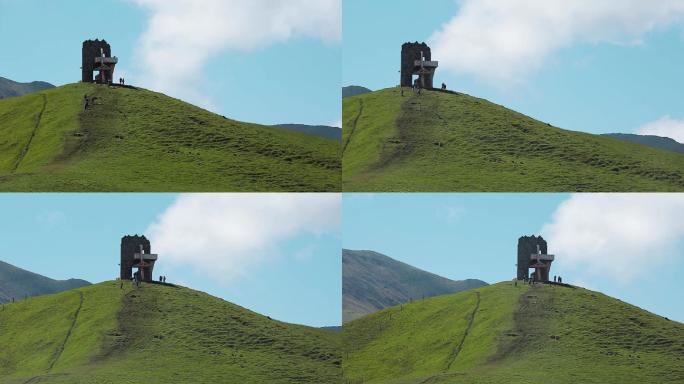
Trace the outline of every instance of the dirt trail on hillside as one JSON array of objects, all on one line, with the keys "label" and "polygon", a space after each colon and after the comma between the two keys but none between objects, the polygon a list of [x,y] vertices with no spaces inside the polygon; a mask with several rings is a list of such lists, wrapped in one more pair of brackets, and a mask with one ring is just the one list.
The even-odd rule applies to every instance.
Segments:
[{"label": "dirt trail on hillside", "polygon": [[368,171],[377,171],[396,164],[412,156],[415,152],[429,147],[437,150],[445,144],[440,141],[435,141],[432,136],[436,130],[444,128],[448,124],[439,113],[439,99],[425,91],[423,94],[410,96],[402,105],[401,110],[395,122],[398,131],[396,135],[388,139],[382,144],[379,159],[376,163],[370,165]]},{"label": "dirt trail on hillside", "polygon": [[446,366],[442,373],[428,377],[419,382],[418,384],[427,384],[439,381],[446,378],[450,378],[462,376],[462,373],[448,373],[448,371],[451,367],[460,353],[467,338],[471,331],[476,314],[479,309],[481,301],[480,293],[476,291],[476,304],[472,311],[469,315],[468,324],[463,335],[458,344],[452,351],[448,357]]},{"label": "dirt trail on hillside", "polygon": [[364,106],[363,101],[364,100],[359,99],[359,111],[357,115],[353,121],[350,133],[347,139],[344,144],[342,152],[342,156],[343,156],[345,152],[347,147],[349,144],[356,129],[359,120],[363,113]]},{"label": "dirt trail on hillside", "polygon": [[52,370],[54,366],[61,356],[70,337],[74,329],[84,302],[84,296],[82,292],[79,292],[80,299],[78,308],[74,314],[72,322],[63,342],[59,347],[56,354],[51,363],[48,369],[48,372]]},{"label": "dirt trail on hillside", "polygon": [[42,94],[43,104],[30,137],[24,148],[23,148],[13,166],[11,172],[15,173],[21,163],[28,152],[31,144],[37,132],[47,105],[47,96],[44,94]]},{"label": "dirt trail on hillside", "polygon": [[83,292],[79,292],[79,304],[73,316],[72,322],[68,330],[64,340],[60,345],[56,351],[54,356],[47,370],[46,371],[45,375],[34,376],[25,381],[23,384],[27,384],[36,383],[42,379],[55,375],[48,375],[53,368],[61,356],[70,337],[74,329],[84,302],[84,297]]},{"label": "dirt trail on hillside", "polygon": [[475,307],[469,317],[468,325],[458,345],[454,349],[451,353],[447,361],[447,365],[445,371],[449,370],[455,361],[462,349],[466,339],[470,332],[471,331],[476,313],[479,309],[480,304],[481,300],[479,292],[475,292],[476,296],[476,303]]},{"label": "dirt trail on hillside", "polygon": [[531,285],[529,290],[521,295],[518,301],[518,307],[514,315],[514,324],[512,329],[504,334],[508,338],[500,344],[495,354],[491,357],[490,361],[498,361],[503,359],[510,355],[516,355],[525,351],[530,345],[542,342],[548,338],[547,334],[548,322],[552,315],[554,299],[553,291],[546,286],[542,285]]}]

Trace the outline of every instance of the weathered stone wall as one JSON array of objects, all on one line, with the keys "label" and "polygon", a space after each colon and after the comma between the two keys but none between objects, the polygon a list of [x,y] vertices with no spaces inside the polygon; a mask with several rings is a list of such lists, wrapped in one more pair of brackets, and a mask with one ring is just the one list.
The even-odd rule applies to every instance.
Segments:
[{"label": "weathered stone wall", "polygon": [[[135,254],[139,252],[141,243],[146,254],[147,253],[151,253],[151,246],[149,240],[144,236],[134,235],[136,236],[124,236],[121,241],[121,257],[120,278],[123,280],[130,280],[133,275],[133,265],[135,261]],[[151,280],[153,267],[148,270],[150,271],[145,271],[145,276],[146,280]]]},{"label": "weathered stone wall", "polygon": [[529,278],[530,255],[537,253],[537,245],[539,245],[540,249],[543,254],[547,254],[547,242],[540,236],[524,236],[519,238],[518,243],[517,275],[517,278],[521,280]]},{"label": "weathered stone wall", "polygon": [[111,57],[111,46],[104,40],[95,39],[97,40],[87,40],[83,42],[82,53],[82,82],[92,83],[94,79],[93,74],[95,67],[95,58],[101,56],[101,49],[104,50],[105,57]]},{"label": "weathered stone wall", "polygon": [[[420,43],[416,42],[412,43],[408,42],[402,45],[401,60],[401,87],[413,87],[412,78],[415,65],[415,61],[421,59],[421,51],[427,61],[431,61],[431,48],[425,43]],[[425,76],[425,88],[433,88],[433,75]]]}]

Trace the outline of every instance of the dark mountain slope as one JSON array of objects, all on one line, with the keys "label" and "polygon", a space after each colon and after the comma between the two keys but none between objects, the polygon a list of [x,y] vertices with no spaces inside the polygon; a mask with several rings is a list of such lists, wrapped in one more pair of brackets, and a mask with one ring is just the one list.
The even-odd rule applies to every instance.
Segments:
[{"label": "dark mountain slope", "polygon": [[612,134],[608,134],[602,135],[629,142],[645,145],[650,147],[684,153],[684,144],[678,142],[670,138],[651,135],[623,134],[625,133],[616,133]]},{"label": "dark mountain slope", "polygon": [[342,97],[345,98],[359,95],[372,92],[370,89],[360,86],[347,86],[342,88]]},{"label": "dark mountain slope", "polygon": [[24,270],[4,262],[0,261],[0,303],[6,303],[11,302],[12,298],[18,300],[30,297],[60,292],[88,285],[91,285],[88,281],[77,279],[61,280],[54,280],[38,274]]},{"label": "dark mountain slope", "polygon": [[337,127],[325,126],[316,126],[300,124],[281,124],[276,126],[282,128],[283,128],[299,132],[322,137],[335,140],[341,140],[342,133],[341,129]]},{"label": "dark mountain slope", "polygon": [[44,90],[54,88],[54,85],[46,82],[36,81],[28,83],[21,83],[17,82],[1,77],[0,78],[0,99],[10,97],[19,96]]},{"label": "dark mountain slope", "polygon": [[457,292],[486,285],[483,281],[470,279],[458,281],[454,281],[419,269],[393,259],[389,257],[373,251],[361,251],[343,250],[343,322],[347,322],[382,309],[422,298]]}]

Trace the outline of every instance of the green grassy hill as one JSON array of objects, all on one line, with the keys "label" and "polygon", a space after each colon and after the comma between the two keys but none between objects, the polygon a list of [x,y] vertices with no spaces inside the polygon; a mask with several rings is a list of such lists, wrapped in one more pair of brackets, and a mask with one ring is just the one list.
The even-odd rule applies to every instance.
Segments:
[{"label": "green grassy hill", "polygon": [[602,136],[559,129],[487,101],[466,95],[429,91],[419,96],[407,89],[403,98],[398,87],[343,99],[343,191],[684,191],[684,155]]},{"label": "green grassy hill", "polygon": [[427,299],[387,309],[344,325],[345,348],[344,373],[347,383],[390,383],[394,384],[425,383],[594,383],[598,384],[649,383],[684,383],[684,325],[655,315],[599,293],[583,289],[538,284],[533,286],[505,282],[464,292]]},{"label": "green grassy hill", "polygon": [[341,374],[340,337],[339,333],[279,322],[203,293],[184,288],[147,284],[136,290],[128,281],[121,290],[118,282],[112,281],[48,296],[42,296],[3,306],[0,313],[0,382],[7,384],[40,383],[118,383],[339,383]]},{"label": "green grassy hill", "polygon": [[[73,84],[24,96],[0,100],[0,191],[340,191],[340,142],[282,129],[233,121],[164,95],[145,90],[82,84]],[[97,98],[88,110],[83,109],[83,95]]]}]

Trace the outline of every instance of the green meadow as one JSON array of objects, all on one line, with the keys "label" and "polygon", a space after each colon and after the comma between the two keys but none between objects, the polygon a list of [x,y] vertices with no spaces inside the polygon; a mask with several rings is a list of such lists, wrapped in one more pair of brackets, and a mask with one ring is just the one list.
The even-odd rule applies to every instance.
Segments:
[{"label": "green meadow", "polygon": [[[339,191],[341,166],[339,141],[298,133],[284,129],[234,121],[164,95],[146,90],[86,84],[73,84],[28,95],[0,100],[0,191],[189,191]],[[84,110],[84,94],[92,100],[88,109]]]},{"label": "green meadow", "polygon": [[48,383],[82,384],[131,383],[339,383],[341,379],[341,341],[339,333],[277,321],[204,293],[181,287],[144,284],[138,289],[126,281],[122,289],[119,281],[110,281],[53,295],[36,297],[3,306],[0,311],[0,382],[9,384]]},{"label": "green meadow", "polygon": [[463,94],[424,91],[420,96],[406,88],[402,98],[399,88],[392,88],[343,99],[343,190],[351,192],[376,191],[409,191],[413,192],[466,191],[566,192],[611,191],[684,191],[684,154],[649,147],[602,136],[561,129],[484,100]]},{"label": "green meadow", "polygon": [[407,384],[430,383],[560,383],[617,383],[684,383],[684,325],[653,314],[600,293],[580,288],[538,284],[531,286],[504,282],[498,284],[418,301],[384,310],[345,324],[344,329],[344,375],[346,383]]}]

